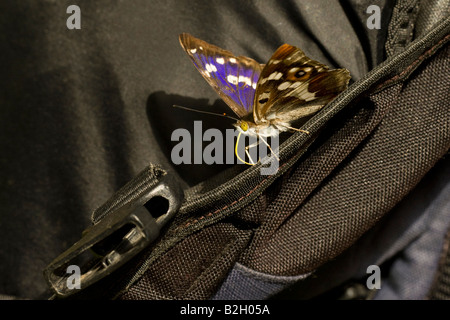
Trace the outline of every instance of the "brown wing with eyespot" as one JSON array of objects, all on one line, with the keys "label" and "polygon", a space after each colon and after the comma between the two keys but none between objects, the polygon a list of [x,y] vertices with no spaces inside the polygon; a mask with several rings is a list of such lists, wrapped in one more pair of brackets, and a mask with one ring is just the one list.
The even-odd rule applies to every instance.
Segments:
[{"label": "brown wing with eyespot", "polygon": [[288,44],[284,44],[274,53],[262,71],[259,79],[255,96],[253,115],[255,123],[259,123],[276,120],[276,121],[289,123],[295,120],[314,114],[341,92],[347,88],[350,77],[348,70],[344,69],[329,70],[329,67],[307,57],[302,50]]}]

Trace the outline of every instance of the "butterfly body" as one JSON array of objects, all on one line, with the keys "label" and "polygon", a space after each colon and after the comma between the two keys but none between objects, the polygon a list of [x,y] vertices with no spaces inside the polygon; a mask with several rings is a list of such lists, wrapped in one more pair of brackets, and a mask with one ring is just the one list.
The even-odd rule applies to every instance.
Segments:
[{"label": "butterfly body", "polygon": [[326,66],[307,57],[302,50],[287,44],[280,46],[265,65],[261,64],[250,58],[241,56],[235,56],[230,52],[185,33],[180,35],[180,43],[204,78],[227,104],[240,119],[233,125],[245,134],[265,137],[277,135],[281,132],[296,129],[292,127],[292,123],[298,120],[305,119],[317,112],[347,87],[350,77],[348,70],[344,69],[331,70]]},{"label": "butterfly body", "polygon": [[287,131],[286,126],[278,126],[274,123],[268,121],[256,124],[253,119],[247,119],[243,118],[242,120],[238,120],[234,125],[238,131],[240,131],[248,135],[253,136],[259,136],[266,137],[275,136],[279,134],[280,132]]}]

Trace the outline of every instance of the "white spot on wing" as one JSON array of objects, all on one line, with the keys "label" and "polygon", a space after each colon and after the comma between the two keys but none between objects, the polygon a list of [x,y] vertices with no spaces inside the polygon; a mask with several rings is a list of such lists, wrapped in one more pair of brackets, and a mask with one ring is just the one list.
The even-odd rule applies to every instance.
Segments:
[{"label": "white spot on wing", "polygon": [[290,88],[294,89],[298,87],[303,83],[299,81],[297,81],[293,83],[292,84],[290,87]]},{"label": "white spot on wing", "polygon": [[282,76],[283,74],[280,72],[275,71],[269,75],[268,80],[279,80]]},{"label": "white spot on wing", "polygon": [[190,52],[193,54],[195,54],[197,50],[196,48],[192,48],[194,49],[190,49]]},{"label": "white spot on wing", "polygon": [[258,100],[260,100],[264,99],[269,98],[270,94],[265,92],[263,93],[258,96]]},{"label": "white spot on wing", "polygon": [[227,81],[232,84],[235,85],[239,84],[238,83],[238,78],[236,76],[232,75],[228,75],[227,77]]},{"label": "white spot on wing", "polygon": [[282,83],[276,88],[281,91],[286,89],[290,87],[291,86],[291,82],[286,81]]},{"label": "white spot on wing", "polygon": [[308,91],[307,87],[307,83],[306,85],[305,82],[300,81],[296,81],[291,84],[290,89],[294,89],[286,94],[286,96],[292,96],[306,101],[310,101],[316,99],[316,92],[312,92]]},{"label": "white spot on wing", "polygon": [[315,99],[316,97],[315,98],[315,93],[312,93],[306,90],[304,90],[304,92],[303,90],[299,96],[298,94],[298,98],[299,98],[306,101],[310,101]]},{"label": "white spot on wing", "polygon": [[206,64],[205,67],[207,71],[211,73],[212,72],[217,72],[217,68],[212,64]]},{"label": "white spot on wing", "polygon": [[238,61],[234,58],[229,58],[230,63],[235,63]]},{"label": "white spot on wing", "polygon": [[249,86],[253,85],[252,84],[252,82],[250,78],[248,77],[243,76],[239,76],[238,82],[240,83],[242,82]]},{"label": "white spot on wing", "polygon": [[226,62],[225,61],[224,58],[220,57],[218,58],[216,58],[216,62],[222,65]]}]

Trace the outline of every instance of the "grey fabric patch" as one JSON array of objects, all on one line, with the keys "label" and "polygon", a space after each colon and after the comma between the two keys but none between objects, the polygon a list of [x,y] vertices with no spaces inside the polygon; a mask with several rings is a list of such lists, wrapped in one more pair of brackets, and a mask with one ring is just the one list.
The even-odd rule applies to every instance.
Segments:
[{"label": "grey fabric patch", "polygon": [[[450,179],[436,194],[436,197],[423,211],[420,218],[413,222],[408,229],[403,232],[402,236],[397,239],[390,250],[399,250],[403,248],[402,253],[393,263],[389,273],[389,278],[383,279],[382,288],[375,297],[375,299],[424,299],[428,293],[437,269],[446,232],[450,225]],[[450,177],[450,167],[447,166],[446,171],[442,172],[442,177]],[[414,211],[414,206],[410,206],[409,210]]]},{"label": "grey fabric patch", "polygon": [[259,272],[249,268],[237,262],[220,288],[212,299],[213,300],[243,300],[247,299],[260,300],[267,299],[271,296],[277,293],[298,281],[307,278],[311,273],[294,276],[278,276]]}]

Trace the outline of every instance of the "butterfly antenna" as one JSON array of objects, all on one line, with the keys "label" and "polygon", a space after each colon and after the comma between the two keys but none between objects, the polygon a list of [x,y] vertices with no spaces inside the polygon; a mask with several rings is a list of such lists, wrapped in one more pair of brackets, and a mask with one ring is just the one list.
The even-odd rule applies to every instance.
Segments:
[{"label": "butterfly antenna", "polygon": [[239,119],[228,115],[225,113],[217,113],[205,111],[195,109],[182,106],[178,105],[173,105],[173,107],[195,112],[207,114],[224,117],[235,120],[235,121],[239,121]]}]

